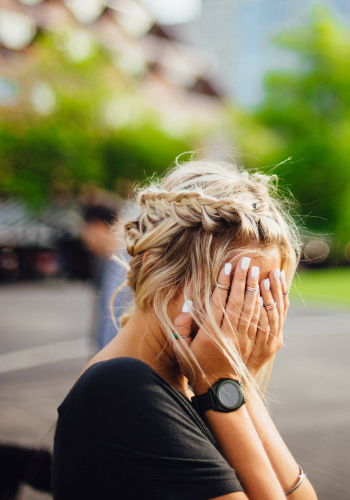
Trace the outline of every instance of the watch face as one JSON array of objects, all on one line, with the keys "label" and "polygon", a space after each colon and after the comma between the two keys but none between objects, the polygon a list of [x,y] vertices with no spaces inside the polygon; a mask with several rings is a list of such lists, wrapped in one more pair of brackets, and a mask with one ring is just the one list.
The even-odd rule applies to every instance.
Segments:
[{"label": "watch face", "polygon": [[217,390],[217,396],[220,402],[224,407],[229,409],[233,409],[239,406],[243,399],[243,394],[239,387],[232,381],[228,380],[221,383]]}]

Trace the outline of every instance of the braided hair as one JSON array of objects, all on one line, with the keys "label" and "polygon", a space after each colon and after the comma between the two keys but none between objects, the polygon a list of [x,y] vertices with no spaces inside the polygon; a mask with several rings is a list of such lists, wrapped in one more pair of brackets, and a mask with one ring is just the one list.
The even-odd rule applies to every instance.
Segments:
[{"label": "braided hair", "polygon": [[[174,327],[167,313],[167,305],[182,293],[193,301],[192,314],[196,323],[201,324],[206,314],[211,320],[210,307],[210,297],[221,265],[239,255],[263,253],[274,247],[278,248],[288,284],[290,284],[298,263],[300,251],[299,238],[293,219],[286,212],[284,202],[277,196],[276,177],[249,172],[234,165],[208,161],[191,161],[178,164],[159,181],[152,180],[147,186],[136,190],[135,197],[141,211],[138,219],[125,223],[125,235],[128,252],[132,257],[127,275],[128,285],[135,291],[135,306],[144,311],[154,309],[162,326],[167,341],[173,349],[178,349],[172,334]],[[208,334],[223,350],[235,369],[244,378],[248,377],[244,365],[233,345],[229,345],[212,318],[213,324]],[[186,361],[192,366],[196,361],[189,350]]]}]

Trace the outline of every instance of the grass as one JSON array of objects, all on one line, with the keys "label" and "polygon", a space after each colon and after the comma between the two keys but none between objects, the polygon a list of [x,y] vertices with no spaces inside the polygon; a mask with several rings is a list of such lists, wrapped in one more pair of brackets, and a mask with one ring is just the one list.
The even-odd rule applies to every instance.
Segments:
[{"label": "grass", "polygon": [[307,270],[299,271],[294,281],[290,291],[290,295],[293,300],[299,298],[320,302],[328,302],[337,303],[340,305],[350,305],[350,267],[345,267],[341,268],[332,268],[313,270]]}]

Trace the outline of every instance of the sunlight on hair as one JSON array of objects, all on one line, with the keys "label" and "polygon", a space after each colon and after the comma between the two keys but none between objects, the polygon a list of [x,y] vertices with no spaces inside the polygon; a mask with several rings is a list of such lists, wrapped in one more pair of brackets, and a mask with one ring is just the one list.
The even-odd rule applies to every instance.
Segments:
[{"label": "sunlight on hair", "polygon": [[[141,212],[138,218],[125,224],[125,235],[128,253],[132,256],[127,275],[127,283],[135,293],[135,306],[142,311],[154,310],[170,345],[194,373],[194,366],[201,369],[191,350],[180,348],[173,335],[175,328],[168,314],[168,305],[182,294],[185,300],[191,299],[193,303],[190,313],[196,326],[205,324],[205,330],[209,338],[223,353],[241,380],[254,383],[233,341],[227,338],[215,321],[210,302],[217,275],[223,263],[237,259],[244,255],[262,255],[277,247],[289,287],[300,258],[300,244],[298,232],[292,217],[288,215],[289,203],[278,195],[276,175],[267,175],[257,172],[251,173],[235,165],[216,161],[192,160],[182,163],[178,160],[162,179],[153,178],[143,186],[135,189],[135,198]],[[272,367],[271,360],[266,373],[262,373],[259,381],[266,388]],[[149,252],[147,259],[143,259],[144,252]]]}]

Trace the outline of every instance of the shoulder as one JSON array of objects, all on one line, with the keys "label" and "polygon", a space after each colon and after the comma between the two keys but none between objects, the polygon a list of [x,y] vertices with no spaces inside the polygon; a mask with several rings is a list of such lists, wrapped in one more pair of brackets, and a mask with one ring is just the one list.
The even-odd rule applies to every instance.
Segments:
[{"label": "shoulder", "polygon": [[112,384],[117,381],[122,377],[125,382],[130,381],[131,383],[134,381],[139,380],[140,377],[153,378],[153,374],[157,375],[151,367],[145,363],[137,359],[128,357],[118,357],[120,358],[115,358],[105,361],[98,362],[89,367],[81,376],[77,383],[81,385],[85,385],[93,384],[94,382],[106,384]]},{"label": "shoulder", "polygon": [[99,362],[88,368],[77,381],[59,408],[59,413],[67,413],[76,421],[82,422],[90,427],[109,419],[116,419],[121,422],[139,415],[141,409],[144,416],[153,414],[161,409],[167,409],[175,411],[174,406],[182,413],[190,411],[190,403],[174,389],[147,364],[137,359],[124,357]]},{"label": "shoulder", "polygon": [[121,357],[99,362],[89,367],[79,378],[69,393],[62,405],[69,406],[69,403],[79,398],[87,398],[96,402],[101,399],[111,397],[125,396],[131,393],[135,394],[135,391],[143,393],[147,386],[158,385],[163,385],[165,382],[149,365],[137,359],[126,357]]}]

